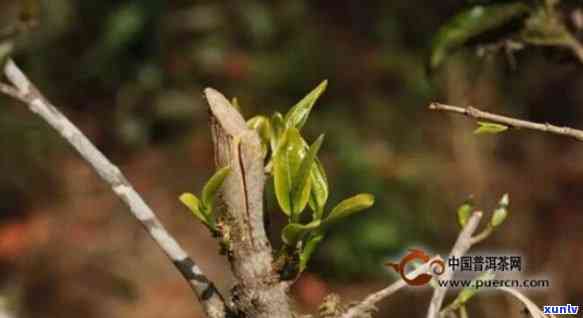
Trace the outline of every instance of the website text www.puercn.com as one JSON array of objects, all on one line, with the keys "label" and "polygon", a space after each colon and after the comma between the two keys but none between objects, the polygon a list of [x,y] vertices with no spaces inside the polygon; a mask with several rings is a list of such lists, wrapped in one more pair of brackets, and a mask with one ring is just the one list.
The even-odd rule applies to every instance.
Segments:
[{"label": "website text www.puercn.com", "polygon": [[523,280],[511,279],[470,280],[469,280],[437,280],[439,287],[454,288],[458,288],[475,287],[476,289],[487,288],[497,288],[501,287],[516,288],[546,288],[550,287],[550,281],[546,279],[527,279]]}]

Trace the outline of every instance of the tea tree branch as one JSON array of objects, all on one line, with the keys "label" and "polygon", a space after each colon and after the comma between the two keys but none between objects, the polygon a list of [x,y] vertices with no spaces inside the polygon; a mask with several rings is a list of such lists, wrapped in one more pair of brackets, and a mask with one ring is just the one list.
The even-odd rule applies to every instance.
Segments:
[{"label": "tea tree branch", "polygon": [[[408,286],[404,280],[400,279],[387,287],[377,292],[370,295],[361,302],[347,310],[340,318],[357,318],[362,316],[373,308],[375,304],[388,297],[404,287]],[[450,255],[460,257],[466,253],[473,244],[473,234],[477,229],[482,216],[482,212],[474,212],[470,217],[458,237]],[[438,289],[435,290],[431,303],[428,318],[436,318],[444,298],[447,288]],[[418,268],[407,275],[413,277],[429,272],[431,261],[441,259],[439,256],[435,256]],[[444,279],[450,279],[454,273],[446,271]]]},{"label": "tea tree branch", "polygon": [[4,94],[13,98],[16,99],[23,101],[27,97],[23,95],[22,95],[20,91],[17,89],[9,85],[2,83],[0,83],[0,93]]},{"label": "tea tree branch", "polygon": [[[460,233],[454,245],[450,254],[450,257],[454,257],[459,258],[468,252],[474,241],[473,236],[478,227],[483,214],[481,211],[475,211],[471,216]],[[447,287],[436,286],[430,304],[427,316],[427,318],[438,318],[447,290]],[[453,271],[446,266],[445,274],[439,279],[446,281],[451,280],[453,276]]]},{"label": "tea tree branch", "polygon": [[507,126],[512,128],[523,129],[529,129],[573,138],[579,141],[583,141],[583,130],[574,129],[569,127],[561,127],[546,123],[539,123],[508,117],[479,110],[473,107],[462,107],[454,106],[438,103],[431,103],[428,108],[432,110],[450,112],[467,116],[477,120],[486,121]]},{"label": "tea tree branch", "polygon": [[[387,287],[366,297],[363,301],[356,305],[348,309],[340,318],[357,318],[363,316],[364,313],[369,312],[373,307],[374,309],[375,304],[388,297],[395,293],[404,287],[408,286],[406,282],[402,279],[400,279]],[[432,261],[441,259],[441,256],[435,256],[427,262],[407,275],[414,277],[420,274],[427,273],[430,269],[430,265]]]},{"label": "tea tree branch", "polygon": [[8,60],[4,67],[4,74],[13,86],[5,84],[0,85],[1,92],[17,99],[28,105],[29,110],[42,118],[76,149],[79,154],[90,164],[101,178],[110,185],[113,191],[129,208],[131,213],[145,228],[151,237],[171,260],[175,266],[189,283],[209,318],[222,318],[227,317],[230,311],[219,292],[173,237],[168,233],[152,210],[135,190],[117,166],[113,164],[89,141],[87,137],[54,106],[48,101],[12,60]]},{"label": "tea tree branch", "polygon": [[[264,222],[263,200],[265,179],[265,145],[256,130],[250,128],[237,109],[218,91],[208,88],[204,92],[210,108],[210,123],[216,167],[228,172],[221,175],[219,185],[202,197],[207,207],[212,206],[213,219],[212,228],[221,238],[221,244],[225,248],[236,282],[232,290],[232,302],[227,302],[178,243],[166,230],[153,212],[117,167],[110,162],[88,139],[83,133],[49,102],[10,58],[3,67],[4,74],[10,83],[0,83],[0,93],[10,96],[27,104],[30,110],[42,118],[76,149],[129,208],[134,217],[140,221],[150,235],[174,264],[191,286],[209,318],[253,317],[258,318],[291,318],[297,316],[292,310],[288,294],[290,282],[281,276],[274,258],[274,252],[267,237]],[[553,126],[549,124],[539,124],[483,112],[471,107],[465,108],[433,103],[431,109],[455,112],[479,119],[512,127],[534,129],[572,137],[583,142],[583,131]],[[368,316],[376,303],[388,297],[408,284],[402,279],[367,297],[362,302],[332,315],[339,318],[355,318]],[[311,107],[325,86],[325,82],[292,108],[285,136],[296,136],[298,146],[304,144],[298,129],[304,122]],[[474,235],[482,216],[482,212],[474,212],[469,215],[451,252],[451,256],[460,257],[490,232]],[[322,222],[331,222],[371,206],[375,198],[368,194],[359,194],[339,203],[323,221],[317,220],[316,227]],[[428,318],[438,318],[447,287],[436,287],[428,312]],[[431,260],[440,259],[436,256],[409,275],[416,275],[431,271]],[[284,242],[293,242],[301,233],[290,230],[284,234]],[[307,156],[313,161],[321,142],[321,138],[311,146],[306,146],[312,156]],[[502,222],[506,214],[495,213],[490,226],[497,226]],[[315,182],[325,194],[316,204],[323,205],[327,196],[328,187]],[[452,279],[453,272],[446,267],[443,280]],[[304,169],[310,168],[311,161],[306,161],[299,166]],[[308,224],[293,224],[300,230]],[[218,193],[216,202],[208,203]],[[191,197],[193,207],[198,208]]]},{"label": "tea tree branch", "polygon": [[231,172],[224,181],[221,193],[219,197],[223,207],[223,228],[228,229],[228,236],[223,237],[227,242],[231,266],[238,281],[233,290],[235,305],[246,317],[267,318],[292,318],[292,313],[287,295],[287,284],[281,282],[273,266],[272,248],[267,237],[263,220],[263,194],[265,179],[264,159],[260,140],[257,133],[249,128],[241,115],[222,94],[208,87],[204,92],[210,107],[211,119],[211,129],[215,152],[215,160],[217,167],[231,167]]}]

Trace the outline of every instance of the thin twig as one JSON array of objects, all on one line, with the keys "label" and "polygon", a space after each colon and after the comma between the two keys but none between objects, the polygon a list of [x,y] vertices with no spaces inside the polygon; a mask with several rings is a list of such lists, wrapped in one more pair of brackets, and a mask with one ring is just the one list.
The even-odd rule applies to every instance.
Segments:
[{"label": "thin twig", "polygon": [[470,106],[468,107],[462,107],[454,106],[438,103],[431,103],[428,108],[431,110],[451,112],[468,116],[477,120],[482,120],[504,125],[512,128],[523,129],[528,129],[540,131],[573,138],[579,141],[583,141],[583,130],[580,130],[568,127],[561,127],[546,123],[538,123],[504,116],[483,111]]},{"label": "thin twig", "polygon": [[[472,245],[472,236],[477,229],[480,221],[483,215],[481,211],[475,211],[472,215],[460,233],[454,245],[450,254],[450,257],[454,257],[459,258],[468,252]],[[442,306],[445,295],[447,291],[447,286],[436,286],[430,304],[427,316],[427,318],[438,318],[440,310]],[[446,281],[451,280],[454,274],[452,270],[446,267],[446,271],[439,279]]]},{"label": "thin twig", "polygon": [[41,117],[78,151],[81,156],[90,164],[101,178],[111,186],[114,192],[129,208],[132,214],[145,228],[151,237],[165,253],[184,277],[188,281],[209,318],[223,318],[227,316],[230,310],[225,304],[223,298],[213,284],[202,272],[173,237],[168,233],[152,210],[144,201],[121,172],[118,167],[113,164],[89,141],[87,137],[54,106],[47,100],[12,60],[8,60],[4,68],[4,72],[8,80],[13,84],[14,88],[4,85],[0,86],[1,91],[26,103],[31,111]]},{"label": "thin twig", "polygon": [[24,101],[26,98],[26,96],[22,95],[19,90],[10,85],[4,83],[0,83],[0,93],[4,94],[18,100]]},{"label": "thin twig", "polygon": [[470,242],[471,246],[473,246],[483,241],[490,236],[494,229],[494,227],[490,225],[488,225],[483,231],[476,235],[472,237]]},{"label": "thin twig", "polygon": [[543,318],[550,317],[555,318],[555,315],[550,314],[549,316],[545,315],[535,303],[517,290],[512,288],[504,287],[498,287],[498,289],[503,291],[511,295],[516,298],[520,301],[526,306],[526,308],[532,317],[537,318]]},{"label": "thin twig", "polygon": [[[356,318],[370,311],[376,303],[390,296],[407,285],[402,278],[387,287],[370,295],[357,305],[352,307],[342,314],[339,318]],[[472,214],[465,226],[460,233],[456,241],[452,250],[451,255],[456,257],[460,257],[468,251],[471,246],[472,237],[477,228],[482,217],[482,212],[477,211]],[[430,312],[436,311],[438,314],[447,289],[437,287],[434,293],[430,308]],[[433,260],[441,259],[440,256],[435,256],[429,261],[407,275],[414,277],[430,271],[430,265]],[[449,280],[453,275],[453,271],[445,271],[443,279]],[[434,315],[427,315],[432,318],[438,317]]]},{"label": "thin twig", "polygon": [[[404,287],[408,286],[406,282],[402,279],[399,280],[390,285],[389,286],[370,295],[357,305],[350,308],[344,313],[339,318],[356,318],[374,308],[374,305],[380,301],[390,296],[398,291]],[[439,260],[442,258],[439,256],[435,256],[424,264],[407,275],[413,277],[417,276],[420,274],[426,273],[430,271],[430,264],[435,260]]]}]

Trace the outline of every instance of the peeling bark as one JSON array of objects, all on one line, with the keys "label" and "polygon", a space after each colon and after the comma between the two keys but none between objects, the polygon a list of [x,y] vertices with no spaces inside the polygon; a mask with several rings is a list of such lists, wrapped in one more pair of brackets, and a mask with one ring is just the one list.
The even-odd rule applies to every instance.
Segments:
[{"label": "peeling bark", "polygon": [[211,114],[210,123],[213,140],[217,169],[229,165],[232,171],[224,182],[220,197],[222,211],[223,227],[227,228],[229,233],[227,241],[232,269],[237,281],[232,297],[236,307],[247,317],[291,318],[292,314],[287,293],[287,286],[280,281],[273,268],[272,248],[267,237],[263,221],[264,161],[259,138],[256,132],[248,128],[244,119],[222,94],[211,88],[206,88],[205,94],[209,104]]}]

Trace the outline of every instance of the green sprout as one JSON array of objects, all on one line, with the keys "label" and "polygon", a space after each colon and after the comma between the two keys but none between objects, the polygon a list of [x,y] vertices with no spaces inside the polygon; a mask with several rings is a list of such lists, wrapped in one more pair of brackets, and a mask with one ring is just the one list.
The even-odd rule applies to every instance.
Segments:
[{"label": "green sprout", "polygon": [[208,181],[205,185],[200,196],[202,198],[200,199],[192,193],[183,193],[179,198],[182,203],[188,207],[195,217],[199,219],[205,226],[207,226],[212,233],[217,233],[217,226],[216,213],[214,213],[214,203],[219,189],[230,172],[230,167],[223,167],[216,172]]},{"label": "green sprout", "polygon": [[[277,112],[270,116],[258,115],[247,121],[248,126],[257,132],[262,142],[267,164],[266,169],[273,178],[276,199],[281,210],[288,217],[288,223],[282,230],[281,237],[284,245],[279,253],[279,258],[283,258],[285,264],[281,267],[285,267],[292,263],[298,265],[295,272],[300,272],[304,270],[311,256],[324,237],[326,228],[332,224],[342,219],[372,206],[375,198],[370,194],[359,194],[342,201],[327,213],[325,213],[330,190],[325,171],[318,154],[324,140],[324,135],[320,135],[310,146],[301,134],[301,129],[305,124],[316,102],[326,89],[328,81],[323,81],[295,105],[284,115]],[[311,218],[306,222],[302,216],[308,206],[311,211]]]}]

